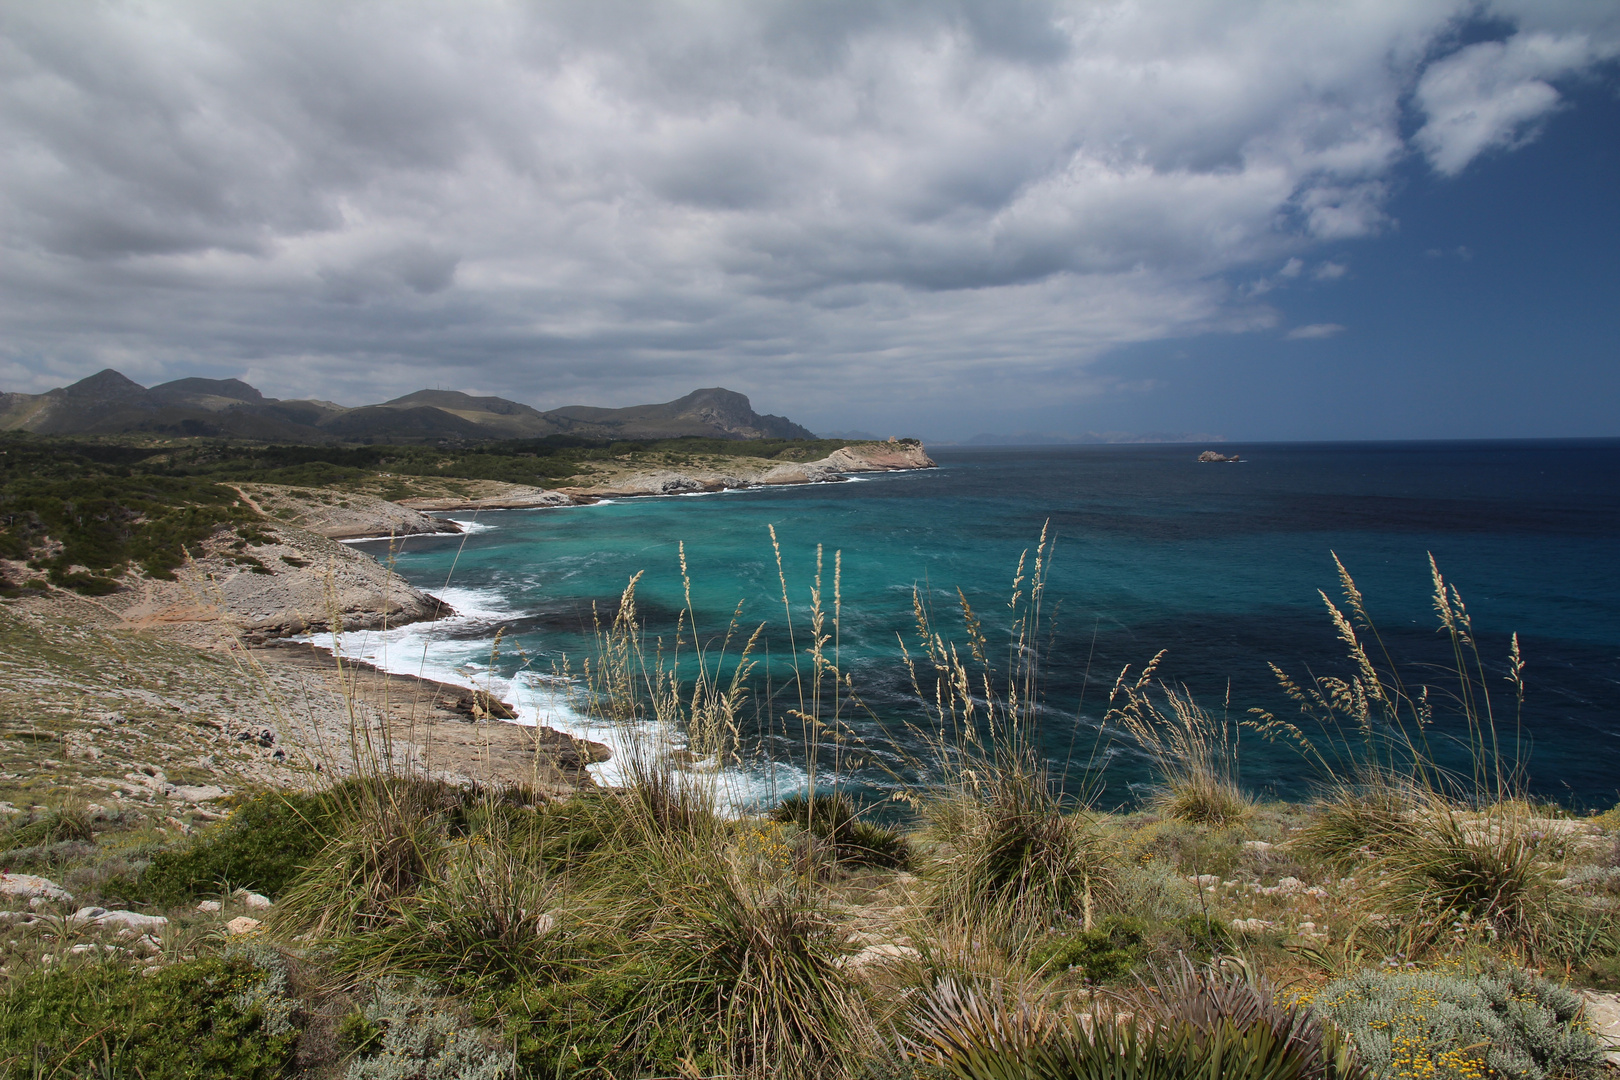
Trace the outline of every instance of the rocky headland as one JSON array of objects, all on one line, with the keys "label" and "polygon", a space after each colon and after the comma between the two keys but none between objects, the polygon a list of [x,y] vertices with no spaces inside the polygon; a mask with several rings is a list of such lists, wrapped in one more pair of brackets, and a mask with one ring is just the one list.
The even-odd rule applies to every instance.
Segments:
[{"label": "rocky headland", "polygon": [[688,494],[769,486],[837,482],[852,474],[916,470],[936,467],[923,446],[913,440],[882,443],[864,443],[844,447],[823,458],[808,462],[776,462],[738,457],[718,468],[690,467],[658,469],[632,468],[582,484],[570,484],[551,489],[485,482],[477,494],[466,497],[431,497],[401,499],[401,505],[422,512],[522,509],[587,504],[609,498]]},{"label": "rocky headland", "polygon": [[211,646],[223,639],[255,644],[274,638],[333,630],[360,631],[400,625],[453,614],[446,604],[416,588],[374,558],[312,531],[279,523],[255,530],[251,540],[224,528],[207,539],[169,581],[140,574],[125,574],[121,590],[95,600],[130,630],[163,630],[171,636]]},{"label": "rocky headland", "polygon": [[264,484],[230,484],[251,507],[266,517],[333,540],[436,534],[458,534],[462,530],[455,522],[433,517],[416,509],[370,495],[312,488]]}]

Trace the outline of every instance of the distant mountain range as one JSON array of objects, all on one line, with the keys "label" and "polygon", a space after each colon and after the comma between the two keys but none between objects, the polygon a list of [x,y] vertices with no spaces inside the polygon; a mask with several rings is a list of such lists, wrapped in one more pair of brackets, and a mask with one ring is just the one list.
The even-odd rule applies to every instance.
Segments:
[{"label": "distant mountain range", "polygon": [[40,394],[0,393],[0,430],[21,430],[50,435],[138,434],[228,438],[288,442],[469,442],[564,435],[606,439],[657,439],[693,436],[738,440],[816,438],[812,432],[782,416],[755,414],[746,395],[720,388],[701,389],[672,402],[615,409],[575,405],[545,412],[500,397],[477,397],[454,391],[424,390],[375,405],[350,408],[319,400],[277,400],[238,379],[185,378],[146,388],[110,368],[70,385]]}]

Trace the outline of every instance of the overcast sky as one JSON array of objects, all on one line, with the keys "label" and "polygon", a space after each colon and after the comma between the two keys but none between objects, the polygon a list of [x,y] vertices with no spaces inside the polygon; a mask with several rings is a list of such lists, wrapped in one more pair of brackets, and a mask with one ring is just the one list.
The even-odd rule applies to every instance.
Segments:
[{"label": "overcast sky", "polygon": [[1620,435],[1620,4],[1610,0],[1157,0],[920,0],[461,2],[0,1],[0,389],[38,392],[111,366],[146,384],[189,375],[244,378],[270,394],[366,403],[427,386],[499,394],[540,406],[641,404],[720,384],[812,427],[960,438],[979,432],[1203,431],[1235,438]]}]

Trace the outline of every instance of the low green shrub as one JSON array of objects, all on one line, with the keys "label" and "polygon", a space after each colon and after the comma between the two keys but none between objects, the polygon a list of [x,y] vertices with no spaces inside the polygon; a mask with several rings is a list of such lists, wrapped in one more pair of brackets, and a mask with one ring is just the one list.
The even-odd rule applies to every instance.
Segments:
[{"label": "low green shrub", "polygon": [[506,1019],[505,1040],[516,1048],[518,1061],[525,1074],[540,1077],[566,1076],[586,1080],[611,1080],[618,1077],[692,1075],[682,1067],[697,1068],[699,1075],[715,1075],[725,1068],[720,1048],[703,1046],[681,1024],[660,1020],[646,1008],[663,981],[661,971],[643,961],[605,955],[573,981],[514,987],[503,996],[498,1012]]},{"label": "low green shrub", "polygon": [[1603,992],[1620,992],[1620,955],[1598,956],[1588,961],[1580,973],[1580,982],[1584,985]]},{"label": "low green shrub", "polygon": [[1156,861],[1181,876],[1213,874],[1231,879],[1241,873],[1247,858],[1243,843],[1251,835],[1244,829],[1196,825],[1167,817],[1137,825],[1125,838],[1125,853],[1143,866]]},{"label": "low green shrub", "polygon": [[1092,930],[1052,936],[1031,951],[1029,963],[1034,970],[1049,973],[1074,971],[1091,981],[1102,982],[1118,980],[1128,973],[1142,958],[1146,950],[1147,925],[1143,920],[1124,916],[1109,916]]},{"label": "low green shrub", "polygon": [[1208,959],[1229,951],[1233,944],[1231,932],[1225,923],[1205,913],[1192,913],[1172,922],[1184,938],[1186,951],[1193,956]]},{"label": "low green shrub", "polygon": [[278,792],[259,795],[238,808],[230,818],[203,831],[182,847],[158,852],[135,880],[110,883],[104,891],[138,902],[173,905],[221,890],[224,886],[246,888],[274,898],[320,853],[334,824],[335,804],[329,796]]},{"label": "low green shrub", "polygon": [[153,1080],[268,1080],[282,1075],[290,1062],[296,1033],[287,1022],[287,1009],[276,1007],[276,973],[245,956],[199,958],[170,965],[147,977],[121,962],[38,970],[16,979],[0,1002],[0,1074],[8,1077],[127,1076]]},{"label": "low green shrub", "polygon": [[1197,912],[1198,905],[1194,888],[1187,880],[1187,876],[1163,860],[1151,858],[1144,862],[1140,860],[1121,861],[1113,876],[1114,894],[1109,900],[1113,910],[1153,921],[1175,921]]},{"label": "low green shrub", "polygon": [[1503,967],[1497,971],[1471,975],[1426,971],[1399,972],[1371,970],[1329,983],[1315,998],[1314,1009],[1345,1031],[1369,1066],[1392,1078],[1431,1078],[1435,1080],[1480,1080],[1485,1076],[1530,1079],[1599,1077],[1603,1070],[1603,1045],[1579,1019],[1582,1001],[1577,993],[1516,968]]}]

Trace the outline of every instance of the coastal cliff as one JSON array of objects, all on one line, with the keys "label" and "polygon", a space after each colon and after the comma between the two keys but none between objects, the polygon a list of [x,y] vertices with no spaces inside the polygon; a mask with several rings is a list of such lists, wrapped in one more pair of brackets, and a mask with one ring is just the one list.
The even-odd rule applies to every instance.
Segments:
[{"label": "coastal cliff", "polygon": [[128,629],[157,630],[198,645],[238,639],[252,644],[283,636],[322,631],[374,629],[443,617],[454,613],[446,604],[417,589],[374,558],[307,530],[283,524],[257,530],[250,545],[233,530],[221,529],[198,546],[185,564],[175,569],[172,581],[141,574],[126,574],[119,591],[95,601]]}]

